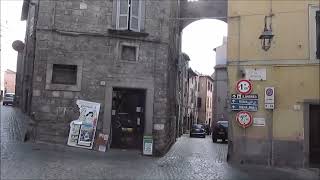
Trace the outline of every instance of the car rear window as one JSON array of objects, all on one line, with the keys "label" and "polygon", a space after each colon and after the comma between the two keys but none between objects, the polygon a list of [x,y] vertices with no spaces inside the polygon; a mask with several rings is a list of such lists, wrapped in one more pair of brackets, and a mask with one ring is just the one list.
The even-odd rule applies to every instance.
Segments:
[{"label": "car rear window", "polygon": [[228,121],[219,121],[217,122],[220,126],[221,125],[224,127],[228,127]]},{"label": "car rear window", "polygon": [[200,129],[203,128],[203,125],[198,124],[194,124],[193,127],[194,128]]},{"label": "car rear window", "polygon": [[14,97],[14,94],[5,94],[5,97]]}]

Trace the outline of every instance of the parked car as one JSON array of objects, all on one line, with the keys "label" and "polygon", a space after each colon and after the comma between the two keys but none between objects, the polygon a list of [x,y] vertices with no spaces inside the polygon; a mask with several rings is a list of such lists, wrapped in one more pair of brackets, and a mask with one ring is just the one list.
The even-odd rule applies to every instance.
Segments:
[{"label": "parked car", "polygon": [[214,123],[213,127],[212,128],[212,138],[213,142],[217,142],[217,139],[221,139],[223,143],[224,142],[228,139],[228,121],[217,121],[217,123]]},{"label": "parked car", "polygon": [[190,137],[201,137],[205,138],[206,134],[205,127],[203,125],[199,124],[193,124],[190,132]]},{"label": "parked car", "polygon": [[13,105],[14,103],[15,94],[13,93],[7,93],[4,95],[3,104],[4,105],[9,105],[9,104]]}]

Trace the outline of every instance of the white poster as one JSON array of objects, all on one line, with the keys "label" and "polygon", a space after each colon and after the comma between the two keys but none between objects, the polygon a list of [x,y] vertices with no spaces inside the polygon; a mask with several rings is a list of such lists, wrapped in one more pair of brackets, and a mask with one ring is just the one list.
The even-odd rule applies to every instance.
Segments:
[{"label": "white poster", "polygon": [[260,68],[256,69],[248,68],[249,69],[245,69],[246,77],[246,79],[251,80],[265,80],[267,79],[266,74],[266,68]]},{"label": "white poster", "polygon": [[95,134],[100,108],[100,104],[98,103],[81,100],[77,100],[77,104],[79,108],[80,114],[79,119],[75,120],[70,123],[70,130],[69,134],[68,143],[66,143],[70,146],[80,147],[90,149],[92,149],[94,141]]}]

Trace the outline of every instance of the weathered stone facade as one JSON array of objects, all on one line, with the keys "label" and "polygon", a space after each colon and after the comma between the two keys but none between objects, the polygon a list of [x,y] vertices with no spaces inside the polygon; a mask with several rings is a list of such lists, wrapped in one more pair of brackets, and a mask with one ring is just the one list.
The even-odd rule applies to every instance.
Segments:
[{"label": "weathered stone facade", "polygon": [[[98,132],[110,133],[112,87],[139,88],[146,90],[146,114],[145,135],[152,135],[154,140],[154,155],[160,155],[166,152],[175,139],[176,120],[175,115],[175,92],[176,64],[179,56],[180,36],[178,22],[170,21],[179,15],[178,1],[161,1],[149,0],[141,1],[141,18],[140,31],[118,30],[116,26],[116,0],[78,1],[79,0],[53,1],[34,1],[37,12],[37,22],[34,33],[35,37],[35,52],[32,85],[31,111],[37,123],[37,140],[55,143],[65,144],[68,136],[69,123],[77,117],[76,99],[81,99],[101,103],[100,115],[98,123]],[[77,71],[76,78],[76,84],[70,85],[52,84],[52,71],[55,64],[76,66]],[[136,61],[123,60],[120,53],[122,45],[128,45],[137,47],[137,57]],[[28,28],[32,25],[28,23]]]}]

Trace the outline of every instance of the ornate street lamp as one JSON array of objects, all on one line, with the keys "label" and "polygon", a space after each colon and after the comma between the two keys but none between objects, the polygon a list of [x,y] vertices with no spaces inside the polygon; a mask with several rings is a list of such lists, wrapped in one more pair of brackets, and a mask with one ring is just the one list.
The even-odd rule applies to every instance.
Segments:
[{"label": "ornate street lamp", "polygon": [[[265,16],[265,20],[264,18],[265,24],[264,29],[262,33],[259,37],[260,40],[261,38],[261,42],[262,48],[263,50],[268,51],[271,46],[271,43],[272,39],[274,36],[272,32],[272,29],[271,25],[272,25],[270,22],[269,29],[267,27],[267,20],[268,16]],[[272,17],[270,16],[269,16],[270,18]]]}]

